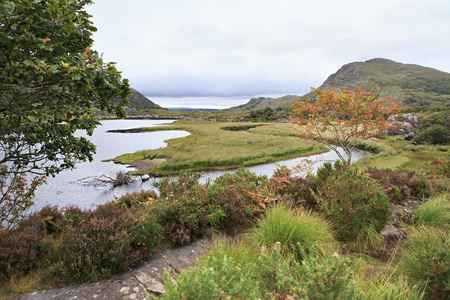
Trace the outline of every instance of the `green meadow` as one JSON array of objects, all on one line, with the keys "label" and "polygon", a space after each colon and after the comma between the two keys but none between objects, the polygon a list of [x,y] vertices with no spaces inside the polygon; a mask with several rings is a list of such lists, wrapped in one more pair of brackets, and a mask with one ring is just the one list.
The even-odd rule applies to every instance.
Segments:
[{"label": "green meadow", "polygon": [[158,176],[176,174],[182,171],[193,171],[216,170],[242,167],[265,163],[269,163],[291,158],[309,155],[326,151],[327,149],[316,142],[308,140],[302,140],[297,137],[296,129],[292,124],[282,123],[219,122],[195,122],[179,121],[171,125],[147,128],[140,128],[141,131],[184,130],[192,134],[187,137],[168,140],[167,147],[154,150],[145,150],[129,154],[125,154],[115,158],[114,161],[125,165],[139,161],[149,162],[152,167],[145,169],[141,168],[140,172]]}]

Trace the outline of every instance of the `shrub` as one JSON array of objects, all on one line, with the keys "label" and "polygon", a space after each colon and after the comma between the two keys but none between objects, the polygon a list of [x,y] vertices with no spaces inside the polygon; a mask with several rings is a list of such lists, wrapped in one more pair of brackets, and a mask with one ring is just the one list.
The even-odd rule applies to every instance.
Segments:
[{"label": "shrub", "polygon": [[241,260],[237,261],[232,257],[227,255],[227,251],[222,252],[218,251],[213,255],[209,255],[197,263],[195,267],[183,270],[176,278],[176,284],[174,284],[170,275],[165,271],[164,279],[166,291],[161,297],[163,299],[258,299],[260,296],[258,283],[253,277],[254,264]]},{"label": "shrub", "polygon": [[215,228],[220,220],[224,215],[220,208],[209,200],[209,196],[208,187],[199,183],[200,174],[183,173],[176,179],[165,178],[158,182],[154,183],[154,186],[159,189],[161,201],[161,212],[163,225],[166,226],[169,240],[177,244],[185,244],[208,233],[211,228]]},{"label": "shrub", "polygon": [[165,230],[161,224],[160,216],[156,211],[149,209],[135,209],[131,208],[126,210],[124,214],[121,215],[122,223],[117,230],[128,232],[128,239],[127,244],[129,244],[132,249],[139,249],[144,257],[147,257],[151,255],[153,250],[160,242],[165,233]]},{"label": "shrub", "polygon": [[60,271],[63,279],[70,282],[80,282],[95,281],[101,278],[124,270],[142,261],[146,257],[141,249],[134,249],[130,247],[128,234],[126,231],[118,230],[122,222],[119,217],[112,219],[93,217],[81,224],[77,227],[67,231],[63,239],[62,250],[59,252],[63,254],[61,258],[62,264]]},{"label": "shrub", "polygon": [[91,281],[123,271],[143,261],[151,255],[155,246],[159,243],[164,233],[158,215],[147,209],[134,207],[128,208],[109,202],[80,215],[77,209],[71,208],[66,212],[70,217],[79,216],[83,220],[78,222],[77,226],[73,226],[73,222],[68,222],[58,242],[52,249],[52,255],[51,262],[58,264],[52,267],[53,271],[61,276],[64,281],[75,282],[82,282]]},{"label": "shrub", "polygon": [[294,289],[299,283],[299,277],[293,266],[298,265],[298,262],[294,260],[292,255],[283,255],[279,247],[282,245],[277,243],[268,249],[262,249],[255,273],[260,283],[262,293],[265,294],[265,298],[270,299],[295,299]]},{"label": "shrub", "polygon": [[243,228],[248,227],[252,224],[253,216],[253,211],[249,205],[248,200],[242,193],[235,188],[229,188],[216,193],[213,197],[214,203],[218,205],[224,214],[224,218],[220,222],[218,225],[219,229],[232,233],[242,229]]},{"label": "shrub", "polygon": [[338,164],[337,168],[331,169],[328,173],[324,173],[325,169],[319,168],[318,175],[321,181],[316,198],[321,210],[327,218],[331,221],[338,236],[341,240],[348,241],[366,240],[371,237],[374,233],[380,233],[387,223],[391,213],[389,198],[382,190],[375,180],[353,168],[342,169]]},{"label": "shrub", "polygon": [[155,191],[151,190],[141,190],[140,192],[136,192],[128,193],[127,194],[122,196],[118,199],[117,199],[115,203],[120,206],[124,206],[129,208],[136,205],[139,205],[154,201],[154,200],[158,198],[158,197]]},{"label": "shrub", "polygon": [[414,141],[419,143],[438,144],[448,144],[450,141],[450,131],[448,127],[438,126],[434,126],[426,129],[422,131],[415,137]]},{"label": "shrub", "polygon": [[447,231],[431,227],[424,227],[416,231],[408,237],[408,241],[402,255],[403,258],[400,265],[400,271],[409,277],[412,283],[420,283],[426,286],[427,299],[445,299],[450,293],[450,239],[449,232]]},{"label": "shrub", "polygon": [[47,251],[47,243],[45,243],[37,224],[32,224],[19,230],[4,230],[0,231],[0,275],[0,279],[6,279],[16,275],[24,275],[40,264]]},{"label": "shrub", "polygon": [[64,216],[59,207],[47,205],[43,207],[40,211],[36,212],[19,222],[18,226],[20,230],[27,227],[31,225],[35,225],[39,233],[44,236],[48,234],[55,234],[60,229]]},{"label": "shrub", "polygon": [[294,207],[305,206],[309,208],[316,208],[316,202],[313,194],[317,187],[316,183],[312,178],[308,177],[302,177],[292,176],[290,170],[282,170],[278,169],[274,174],[274,176],[270,179],[266,185],[271,191],[274,196],[279,198],[283,201]]},{"label": "shrub", "polygon": [[432,162],[431,162],[429,167],[426,167],[431,170],[432,175],[442,176],[448,178],[450,178],[450,158],[445,158],[441,160],[436,159]]},{"label": "shrub", "polygon": [[302,299],[362,299],[363,297],[352,277],[355,271],[355,267],[351,265],[350,258],[330,257],[323,259],[310,255],[302,263],[301,265],[297,265],[297,271],[300,278],[300,282],[295,289],[295,293]]},{"label": "shrub", "polygon": [[260,219],[252,230],[251,238],[261,246],[268,246],[273,245],[277,242],[281,243],[283,253],[293,253],[297,258],[301,259],[305,253],[313,253],[316,255],[325,255],[330,253],[334,250],[335,244],[330,224],[319,216],[309,212],[291,210],[285,203],[277,203],[266,211],[265,215]]},{"label": "shrub", "polygon": [[79,223],[85,218],[86,212],[77,206],[73,205],[69,205],[61,209],[64,215],[63,223],[66,227],[67,225],[74,226],[78,226]]},{"label": "shrub", "polygon": [[378,181],[384,188],[386,194],[391,198],[394,203],[400,203],[409,197],[427,197],[431,194],[430,184],[425,177],[419,174],[414,171],[410,171],[406,174],[402,174],[396,171],[389,169],[368,169],[368,176]]},{"label": "shrub", "polygon": [[435,227],[439,227],[445,229],[450,229],[450,194],[447,193],[433,198],[429,200],[413,213],[414,215],[414,223],[417,225],[430,225]]}]

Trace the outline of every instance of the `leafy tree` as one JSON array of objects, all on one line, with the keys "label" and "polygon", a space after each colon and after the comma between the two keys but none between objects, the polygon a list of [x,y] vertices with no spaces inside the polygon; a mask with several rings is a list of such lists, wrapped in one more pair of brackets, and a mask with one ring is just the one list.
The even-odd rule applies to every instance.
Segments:
[{"label": "leafy tree", "polygon": [[[327,147],[335,151],[342,161],[351,160],[351,150],[362,141],[377,136],[382,135],[388,128],[387,116],[397,112],[401,109],[401,105],[390,98],[376,98],[376,90],[364,91],[364,87],[357,87],[352,90],[348,88],[337,89],[332,87],[327,90],[315,89],[314,92],[316,99],[308,99],[304,102],[295,102],[293,105],[293,110],[298,119],[300,133],[302,137],[307,138],[315,139],[327,145]],[[344,153],[339,152],[338,147],[342,147]]]},{"label": "leafy tree", "polygon": [[[0,5],[0,183],[2,188],[0,196],[0,221],[6,220],[8,211],[18,206],[29,206],[31,197],[23,197],[17,196],[21,194],[32,196],[37,185],[24,184],[27,175],[32,174],[43,176],[53,175],[65,169],[73,168],[77,161],[92,160],[92,155],[95,151],[95,146],[86,139],[74,136],[75,130],[86,130],[89,135],[99,123],[93,115],[93,109],[97,108],[111,112],[115,111],[118,117],[125,116],[121,106],[126,103],[130,92],[128,81],[122,78],[114,63],[105,63],[97,52],[91,49],[93,42],[91,36],[96,29],[88,18],[92,17],[83,9],[85,5],[91,4],[92,0],[2,0]],[[110,100],[119,95],[123,101],[115,104]],[[16,186],[16,197],[11,197],[12,187]]]}]

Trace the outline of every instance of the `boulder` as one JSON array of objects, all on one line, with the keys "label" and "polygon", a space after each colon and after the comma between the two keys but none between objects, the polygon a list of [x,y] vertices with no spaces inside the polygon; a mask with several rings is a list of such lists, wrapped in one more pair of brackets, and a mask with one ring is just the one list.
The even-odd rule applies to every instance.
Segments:
[{"label": "boulder", "polygon": [[388,119],[389,124],[389,128],[386,132],[386,134],[391,136],[398,135],[405,135],[405,136],[409,135],[413,133],[413,129],[418,126],[418,117],[415,115],[409,114],[405,114],[401,116],[406,120],[404,121],[397,121],[395,117],[396,116],[390,116]]}]

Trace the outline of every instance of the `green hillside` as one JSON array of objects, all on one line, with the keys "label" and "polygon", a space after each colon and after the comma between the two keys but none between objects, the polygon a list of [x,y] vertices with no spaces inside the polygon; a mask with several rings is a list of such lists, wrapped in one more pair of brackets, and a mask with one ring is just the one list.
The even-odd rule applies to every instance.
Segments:
[{"label": "green hillside", "polygon": [[248,103],[227,109],[229,111],[235,111],[233,112],[244,111],[263,110],[269,108],[275,110],[276,108],[289,106],[295,101],[299,101],[302,97],[294,95],[287,95],[279,98],[266,98],[264,97],[252,98]]},{"label": "green hillside", "polygon": [[[450,107],[450,74],[434,69],[417,65],[409,64],[404,64],[381,58],[377,58],[362,62],[355,62],[344,65],[335,73],[329,76],[319,88],[322,89],[328,87],[355,87],[364,85],[371,89],[378,89],[380,97],[384,97],[391,96],[402,102],[407,106],[412,107],[434,108],[439,107]],[[294,100],[295,102],[313,94],[309,93],[300,97],[290,95],[275,99],[262,97],[252,99],[246,104],[230,108],[229,111],[243,111],[260,110],[269,107],[273,109],[289,106]]]},{"label": "green hillside", "polygon": [[354,87],[364,85],[371,89],[373,88],[378,89],[380,98],[389,96],[394,97],[409,106],[418,106],[427,108],[440,107],[450,107],[450,74],[426,67],[410,64],[404,64],[385,59],[378,58],[362,62],[358,62],[347,64],[342,67],[336,73],[329,76],[328,79],[318,88],[335,87]]},{"label": "green hillside", "polygon": [[[132,109],[138,110],[161,109],[165,109],[151,101],[135,89],[131,89],[132,94],[129,99],[129,102],[127,106]],[[113,100],[115,101],[119,101],[119,99],[117,98]]]}]

